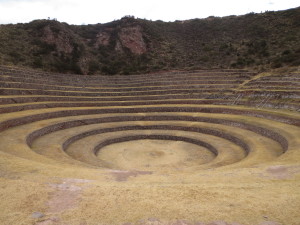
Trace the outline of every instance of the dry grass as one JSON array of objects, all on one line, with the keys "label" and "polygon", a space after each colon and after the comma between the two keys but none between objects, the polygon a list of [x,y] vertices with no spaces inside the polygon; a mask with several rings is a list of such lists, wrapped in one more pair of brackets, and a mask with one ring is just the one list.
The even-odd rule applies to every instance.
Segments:
[{"label": "dry grass", "polygon": [[[173,104],[171,99],[168,104],[158,102],[143,106],[143,100],[135,100],[142,104],[138,106],[61,107],[34,109],[19,108],[18,111],[0,114],[0,195],[0,220],[2,225],[126,225],[280,225],[300,225],[300,190],[300,143],[299,112],[284,109],[258,108],[248,106],[199,104]],[[127,137],[146,136],[175,137],[179,140],[152,140],[146,138],[112,143],[100,149],[98,153],[94,155],[94,147],[108,140],[123,140]],[[183,141],[178,138],[198,140],[211,145],[218,151],[216,155],[207,147]],[[85,114],[56,114],[52,117],[38,119],[40,114],[67,111],[76,112],[87,110]],[[8,107],[35,105],[43,101],[6,104],[1,105],[0,110]],[[27,139],[33,132],[51,127],[49,133],[41,133],[27,145]],[[238,90],[245,89],[250,82],[266,77],[261,74],[243,82]],[[124,112],[100,113],[104,109],[125,110]],[[19,97],[16,95],[3,95],[1,99]],[[64,143],[70,139],[74,140],[64,149]],[[52,126],[65,123],[56,130]],[[91,109],[98,109],[98,113],[91,114]],[[198,107],[205,111],[191,110]],[[174,111],[163,111],[169,107]],[[94,120],[103,122],[87,123]],[[90,135],[81,135],[90,131]],[[271,79],[274,74],[267,74]],[[49,100],[47,104],[56,102]],[[161,120],[152,118],[166,118]],[[32,94],[27,96],[38,97]]]}]

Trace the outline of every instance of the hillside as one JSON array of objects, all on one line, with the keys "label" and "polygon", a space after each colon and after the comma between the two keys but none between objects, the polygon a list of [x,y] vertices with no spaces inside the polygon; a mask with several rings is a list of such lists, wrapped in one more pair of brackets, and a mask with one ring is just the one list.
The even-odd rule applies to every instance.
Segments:
[{"label": "hillside", "polygon": [[241,16],[232,16],[220,18],[214,17],[171,22],[151,21],[127,17],[106,24],[84,25],[70,25],[53,20],[36,20],[26,24],[20,24],[0,25],[0,65],[15,65],[42,69],[47,71],[82,74],[134,74],[165,70],[227,68],[249,68],[260,71],[285,66],[300,66],[300,6],[298,8],[282,11],[257,14],[253,13]]}]

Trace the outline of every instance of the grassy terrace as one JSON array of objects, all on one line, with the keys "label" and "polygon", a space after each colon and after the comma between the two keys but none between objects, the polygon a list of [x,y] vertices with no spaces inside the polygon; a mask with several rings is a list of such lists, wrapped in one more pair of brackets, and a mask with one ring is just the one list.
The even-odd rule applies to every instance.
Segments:
[{"label": "grassy terrace", "polygon": [[300,187],[300,73],[296,72],[288,74],[257,74],[243,70],[221,70],[165,73],[124,76],[87,76],[54,74],[9,67],[0,67],[0,189],[1,203],[0,222],[5,225],[15,224],[52,225],[108,225],[112,224],[129,225],[197,225],[299,225]]}]

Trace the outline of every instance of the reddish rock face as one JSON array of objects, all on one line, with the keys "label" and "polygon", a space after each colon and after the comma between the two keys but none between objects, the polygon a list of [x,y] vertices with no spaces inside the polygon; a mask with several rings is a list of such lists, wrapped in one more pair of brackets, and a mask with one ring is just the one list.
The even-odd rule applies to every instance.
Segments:
[{"label": "reddish rock face", "polygon": [[109,33],[105,31],[101,32],[97,34],[97,38],[95,46],[98,47],[101,45],[106,46],[109,44],[110,38],[111,37],[110,33]]},{"label": "reddish rock face", "polygon": [[57,51],[67,53],[72,53],[73,49],[70,39],[66,33],[61,32],[57,34],[56,34],[51,30],[50,26],[46,26],[44,29],[43,38],[44,41],[49,44],[55,44],[57,48]]},{"label": "reddish rock face", "polygon": [[115,47],[115,51],[117,51],[123,53],[124,52],[122,46],[121,42],[118,40],[117,41]]},{"label": "reddish rock face", "polygon": [[[138,55],[140,55],[146,52],[147,50],[146,44],[144,40],[142,32],[142,28],[138,25],[134,26],[121,28],[118,32],[118,34],[115,46],[115,51],[122,52],[124,52],[124,48],[125,48],[129,49],[131,53]],[[102,45],[103,46],[108,46],[112,37],[111,32],[114,30],[108,29],[106,30],[101,32],[97,34],[97,37],[95,45],[96,49],[97,48]]]},{"label": "reddish rock face", "polygon": [[122,28],[118,35],[122,46],[128,48],[132,53],[140,55],[141,54],[145,53],[147,50],[146,45],[143,38],[141,26],[135,26],[133,27],[128,27]]}]

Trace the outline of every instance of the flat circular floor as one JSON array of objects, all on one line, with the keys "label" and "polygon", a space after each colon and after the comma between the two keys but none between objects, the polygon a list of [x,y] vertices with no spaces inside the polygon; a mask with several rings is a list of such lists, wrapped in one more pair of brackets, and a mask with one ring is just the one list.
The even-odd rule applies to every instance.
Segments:
[{"label": "flat circular floor", "polygon": [[113,168],[118,169],[133,170],[131,169],[140,170],[145,170],[145,169],[153,171],[170,170],[179,170],[207,163],[214,159],[215,155],[212,152],[205,148],[197,145],[181,141],[161,140],[152,140],[146,139],[144,140],[139,140],[123,142],[109,145],[102,148],[98,154],[98,158],[109,163]]}]

